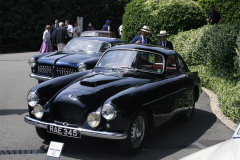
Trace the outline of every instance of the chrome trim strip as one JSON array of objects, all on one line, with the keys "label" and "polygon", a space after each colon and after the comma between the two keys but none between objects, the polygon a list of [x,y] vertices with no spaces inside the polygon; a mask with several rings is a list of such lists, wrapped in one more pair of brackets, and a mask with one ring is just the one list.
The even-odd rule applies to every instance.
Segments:
[{"label": "chrome trim strip", "polygon": [[51,77],[50,77],[39,75],[32,73],[29,75],[31,78],[37,78],[35,79],[46,81],[46,80],[50,80],[53,78]]},{"label": "chrome trim strip", "polygon": [[58,127],[64,127],[70,129],[79,130],[81,133],[81,135],[89,136],[94,137],[110,139],[120,140],[122,139],[126,139],[127,137],[127,133],[110,132],[102,131],[97,131],[80,128],[78,128],[63,126],[52,123],[43,122],[29,117],[30,116],[25,116],[24,119],[25,122],[29,124],[34,125],[37,127],[45,129],[47,129],[47,125],[50,125]]}]

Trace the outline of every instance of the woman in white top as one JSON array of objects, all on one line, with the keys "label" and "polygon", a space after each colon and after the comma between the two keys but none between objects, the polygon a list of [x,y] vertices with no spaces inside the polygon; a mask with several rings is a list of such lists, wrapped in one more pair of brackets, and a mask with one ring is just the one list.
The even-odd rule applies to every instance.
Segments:
[{"label": "woman in white top", "polygon": [[50,27],[51,29],[50,25],[48,25],[45,27],[45,31],[43,33],[43,41],[42,45],[40,49],[40,53],[45,53],[52,52],[52,48],[50,40]]},{"label": "woman in white top", "polygon": [[80,27],[76,24],[78,23],[74,23],[75,28],[74,26],[73,31],[73,38],[75,38],[79,37],[80,31]]}]

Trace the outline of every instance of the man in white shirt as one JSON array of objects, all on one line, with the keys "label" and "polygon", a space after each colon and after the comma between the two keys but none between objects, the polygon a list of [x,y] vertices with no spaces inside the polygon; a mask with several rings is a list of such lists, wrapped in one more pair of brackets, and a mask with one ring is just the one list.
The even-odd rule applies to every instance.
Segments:
[{"label": "man in white shirt", "polygon": [[67,39],[67,43],[72,39],[73,35],[73,27],[74,26],[70,25],[70,20],[65,20],[65,24],[69,38]]}]

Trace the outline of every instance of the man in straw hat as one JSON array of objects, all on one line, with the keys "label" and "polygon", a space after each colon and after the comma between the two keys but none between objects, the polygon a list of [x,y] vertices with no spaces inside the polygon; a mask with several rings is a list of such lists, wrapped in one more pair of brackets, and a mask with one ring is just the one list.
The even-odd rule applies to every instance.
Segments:
[{"label": "man in straw hat", "polygon": [[172,42],[168,41],[167,42],[167,38],[169,34],[166,34],[168,33],[164,30],[161,30],[159,35],[158,36],[160,37],[161,41],[156,44],[157,45],[168,48],[173,49],[173,45]]},{"label": "man in straw hat", "polygon": [[95,30],[95,29],[91,23],[89,23],[88,26],[87,30],[90,31],[91,30]]},{"label": "man in straw hat", "polygon": [[140,44],[151,44],[151,40],[147,37],[150,31],[149,30],[149,26],[145,26],[145,24],[141,30],[142,31],[140,36],[138,36],[134,37],[132,41],[131,40],[131,44],[135,44],[133,43]]}]

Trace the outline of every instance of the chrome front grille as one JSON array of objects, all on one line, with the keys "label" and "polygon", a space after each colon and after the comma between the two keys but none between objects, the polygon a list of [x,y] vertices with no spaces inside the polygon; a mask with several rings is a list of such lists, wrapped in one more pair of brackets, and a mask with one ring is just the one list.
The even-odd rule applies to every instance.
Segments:
[{"label": "chrome front grille", "polygon": [[53,106],[53,117],[54,121],[62,122],[66,122],[71,124],[82,125],[83,121],[84,123],[85,116],[84,118],[84,113],[81,107],[80,106],[76,106],[64,103],[62,103]]},{"label": "chrome front grille", "polygon": [[78,72],[77,70],[69,67],[57,67],[56,70],[56,75],[60,76],[65,75],[72,74]]},{"label": "chrome front grille", "polygon": [[52,74],[53,70],[52,66],[44,65],[39,65],[38,68],[38,73],[47,74]]}]

